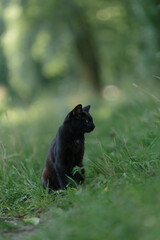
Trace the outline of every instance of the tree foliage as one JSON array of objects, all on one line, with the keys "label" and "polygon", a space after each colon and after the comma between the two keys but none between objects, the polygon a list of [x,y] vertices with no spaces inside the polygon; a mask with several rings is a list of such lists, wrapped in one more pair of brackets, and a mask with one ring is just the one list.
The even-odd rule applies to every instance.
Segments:
[{"label": "tree foliage", "polygon": [[153,75],[158,75],[158,64],[160,57],[159,51],[160,41],[158,21],[159,7],[158,2],[149,0],[124,0],[120,1],[88,0],[83,1],[70,0],[66,1],[50,0],[1,0],[0,7],[1,18],[0,19],[0,59],[1,81],[4,84],[22,98],[30,96],[38,86],[55,83],[62,82],[69,78],[72,81],[80,81],[83,79],[90,82],[94,89],[100,90],[101,84],[119,82],[125,77],[132,75],[145,79],[147,77]]}]

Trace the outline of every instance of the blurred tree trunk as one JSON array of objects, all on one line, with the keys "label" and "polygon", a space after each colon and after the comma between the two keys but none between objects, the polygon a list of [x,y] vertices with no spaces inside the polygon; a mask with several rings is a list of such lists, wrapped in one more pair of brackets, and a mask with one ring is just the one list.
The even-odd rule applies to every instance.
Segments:
[{"label": "blurred tree trunk", "polygon": [[75,47],[79,56],[79,57],[82,62],[84,70],[84,73],[86,77],[93,87],[93,89],[97,92],[101,91],[100,90],[101,85],[100,70],[99,62],[98,58],[97,47],[95,43],[94,37],[91,25],[90,25],[85,13],[84,10],[72,1],[68,0],[69,5],[68,3],[67,19],[71,30],[73,34],[74,41]]},{"label": "blurred tree trunk", "polygon": [[100,90],[100,81],[101,83],[100,76],[100,69],[97,55],[97,51],[92,34],[91,35],[90,30],[89,26],[87,30],[86,25],[81,25],[83,33],[81,36],[77,37],[75,37],[75,45],[79,56],[83,64],[84,68],[84,72],[86,76],[86,77],[90,82],[95,90],[98,91]]},{"label": "blurred tree trunk", "polygon": [[6,58],[4,54],[3,49],[0,43],[0,74],[1,72],[0,84],[5,85],[3,86],[9,87],[8,82],[8,74],[7,63]]},{"label": "blurred tree trunk", "polygon": [[5,30],[5,25],[3,20],[1,16],[0,19],[0,73],[1,75],[0,80],[0,84],[2,84],[6,86],[7,88],[8,86],[8,75],[7,60],[4,52],[3,49],[1,41],[1,37]]}]

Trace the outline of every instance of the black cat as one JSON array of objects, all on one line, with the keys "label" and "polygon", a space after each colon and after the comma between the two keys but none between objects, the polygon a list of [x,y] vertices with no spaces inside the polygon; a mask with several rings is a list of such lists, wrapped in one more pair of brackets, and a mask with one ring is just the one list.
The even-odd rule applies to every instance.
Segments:
[{"label": "black cat", "polygon": [[[46,160],[44,169],[42,173],[42,184],[43,188],[49,187],[49,191],[61,189],[66,189],[68,182],[67,176],[71,178],[78,184],[83,183],[84,181],[84,170],[82,162],[83,157],[84,153],[84,133],[88,133],[92,131],[95,127],[93,120],[89,113],[90,105],[83,108],[81,104],[79,104],[67,115],[63,123],[60,127],[55,138],[50,146]],[[73,175],[73,168],[77,166],[82,170],[81,172],[77,171]]]}]

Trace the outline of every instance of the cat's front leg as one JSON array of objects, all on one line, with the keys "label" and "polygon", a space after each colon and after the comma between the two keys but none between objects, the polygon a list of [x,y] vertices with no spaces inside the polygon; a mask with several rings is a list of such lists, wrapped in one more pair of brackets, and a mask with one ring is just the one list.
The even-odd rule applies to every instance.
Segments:
[{"label": "cat's front leg", "polygon": [[75,166],[79,168],[80,169],[76,169],[78,170],[72,175],[72,178],[77,182],[75,183],[80,184],[84,183],[85,174],[85,170],[83,166]]},{"label": "cat's front leg", "polygon": [[67,186],[67,179],[64,167],[59,165],[60,164],[56,164],[55,168],[58,182],[60,187],[61,190],[62,188],[62,190],[66,188]]}]

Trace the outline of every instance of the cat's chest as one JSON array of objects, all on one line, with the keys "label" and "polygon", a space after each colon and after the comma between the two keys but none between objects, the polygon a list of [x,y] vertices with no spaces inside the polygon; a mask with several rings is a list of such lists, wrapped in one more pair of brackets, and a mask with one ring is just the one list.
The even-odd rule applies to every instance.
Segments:
[{"label": "cat's chest", "polygon": [[72,154],[76,153],[80,151],[83,151],[84,147],[84,140],[80,139],[75,139],[75,140],[71,142],[68,144],[68,149],[72,152],[70,153],[74,153]]},{"label": "cat's chest", "polygon": [[65,165],[67,169],[67,172],[70,172],[74,165],[77,165],[82,160],[84,152],[84,140],[79,139],[75,139],[72,141],[68,141],[63,144],[63,147],[61,153],[61,160]]},{"label": "cat's chest", "polygon": [[84,143],[84,141],[80,139],[76,139],[75,141],[74,139],[73,145],[78,146],[82,146]]}]

